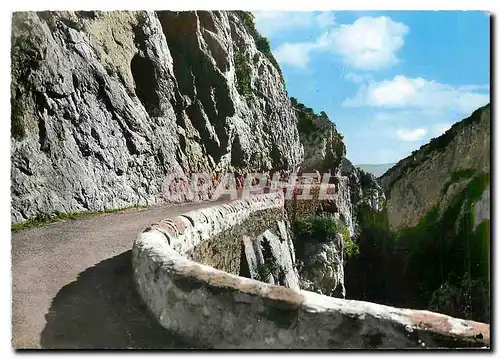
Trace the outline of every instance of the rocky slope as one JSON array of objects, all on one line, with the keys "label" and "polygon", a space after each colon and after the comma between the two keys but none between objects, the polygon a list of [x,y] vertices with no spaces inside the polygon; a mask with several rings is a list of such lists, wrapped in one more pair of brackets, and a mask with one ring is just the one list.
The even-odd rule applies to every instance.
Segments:
[{"label": "rocky slope", "polygon": [[445,210],[450,199],[462,190],[474,175],[490,172],[490,104],[477,110],[468,118],[455,124],[445,133],[422,147],[390,169],[380,178],[380,182],[385,190],[388,198],[387,203],[389,222],[392,229],[398,229],[415,226],[423,216],[441,202],[441,210]]},{"label": "rocky slope", "polygon": [[490,320],[490,119],[491,108],[487,105],[477,110],[468,118],[453,125],[451,129],[401,161],[380,178],[387,197],[387,207],[377,214],[365,207],[358,215],[361,230],[358,243],[360,254],[359,259],[346,268],[346,279],[352,298],[411,308],[427,309],[462,318],[486,322]]},{"label": "rocky slope", "polygon": [[[307,201],[301,200],[288,207],[292,222],[300,227],[307,226],[306,235],[295,234],[301,288],[336,297],[344,297],[349,290],[349,283],[345,282],[344,268],[347,262],[356,255],[357,247],[356,241],[360,231],[357,218],[359,210],[364,209],[378,213],[385,208],[385,194],[373,175],[355,167],[345,156],[346,148],[341,134],[325,112],[315,113],[313,109],[305,106],[292,97],[292,103],[296,112],[300,139],[304,146],[304,160],[299,171],[306,173],[315,169],[323,173],[329,173],[332,177],[330,182],[336,187],[331,199],[323,201],[316,196],[317,192],[313,192],[313,200]],[[325,232],[325,227],[335,226],[333,233]],[[297,227],[295,232],[302,232]]]},{"label": "rocky slope", "polygon": [[371,209],[376,212],[380,212],[384,207],[386,203],[386,197],[383,189],[374,175],[352,165],[352,164],[347,158],[343,158],[341,164],[340,171],[341,169],[341,174],[349,179],[349,186],[351,201],[356,208],[364,204],[366,204]]},{"label": "rocky slope", "polygon": [[[308,223],[308,232],[313,232],[305,239],[295,238],[304,244],[296,243],[297,255],[300,265],[299,271],[301,288],[327,295],[344,298],[349,291],[349,282],[345,280],[344,267],[356,255],[358,238],[360,231],[358,217],[362,210],[378,213],[385,209],[385,196],[383,191],[374,176],[356,168],[346,158],[342,158],[340,166],[330,169],[334,176],[335,192],[330,200],[321,200],[316,197],[317,192],[312,191],[314,199],[310,202],[302,200],[295,204],[295,208],[289,210],[291,218],[295,224],[298,219]],[[333,225],[336,227],[333,234],[324,233],[324,227]],[[324,217],[331,218],[334,222],[328,222]]]},{"label": "rocky slope", "polygon": [[295,110],[298,120],[297,124],[301,142],[304,146],[304,160],[300,167],[303,172],[307,172],[315,169],[323,173],[329,171],[334,175],[346,153],[346,148],[343,142],[343,137],[337,129],[334,123],[330,121],[327,114],[323,110],[320,114],[316,114],[312,108],[309,108],[292,97],[291,100]]},{"label": "rocky slope", "polygon": [[163,200],[163,181],[168,174],[184,175],[192,172],[234,169],[263,170],[295,167],[302,162],[303,148],[299,141],[294,111],[286,94],[280,71],[264,40],[256,33],[250,14],[239,12],[79,12],[14,13],[12,25],[11,141],[12,215],[14,223],[44,214],[97,210],[158,203]]}]

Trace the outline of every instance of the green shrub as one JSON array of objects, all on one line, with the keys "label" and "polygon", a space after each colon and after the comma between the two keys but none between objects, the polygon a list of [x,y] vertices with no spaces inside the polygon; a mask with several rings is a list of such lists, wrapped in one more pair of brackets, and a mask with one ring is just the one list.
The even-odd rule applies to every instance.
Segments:
[{"label": "green shrub", "polygon": [[470,181],[467,187],[467,195],[468,199],[472,202],[478,201],[481,198],[484,191],[490,182],[490,172],[486,173],[483,173],[476,176]]},{"label": "green shrub", "polygon": [[370,174],[366,172],[361,169],[359,169],[360,179],[359,177],[361,187],[364,189],[365,189],[369,188],[373,186],[373,180]]},{"label": "green shrub", "polygon": [[291,98],[291,104],[295,107],[295,111],[298,121],[297,126],[299,134],[303,134],[308,135],[315,131],[317,129],[316,122],[318,118],[323,115],[316,115],[313,109],[307,107],[303,104],[299,102],[295,98]]},{"label": "green shrub", "polygon": [[332,217],[315,215],[310,215],[306,216],[302,216],[295,218],[294,225],[294,234],[302,241],[306,241],[327,242],[332,241],[336,233],[340,231],[339,222]]},{"label": "green shrub", "polygon": [[348,238],[345,242],[346,259],[349,260],[349,259],[353,259],[358,257],[360,253],[358,244],[356,243],[348,236]]},{"label": "green shrub", "polygon": [[[293,107],[298,120],[297,124],[297,128],[300,135],[304,135],[308,136],[315,132],[324,127],[324,124],[330,122],[334,129],[336,126],[334,122],[330,120],[326,112],[322,111],[318,114],[315,113],[314,109],[307,107],[302,103],[298,102],[297,98],[291,97],[290,100]],[[343,135],[338,132],[339,131],[334,131],[340,142],[343,140]]]},{"label": "green shrub", "polygon": [[244,55],[242,54],[237,54],[235,58],[235,69],[237,81],[237,88],[239,93],[244,96],[251,94],[251,69]]},{"label": "green shrub", "polygon": [[467,118],[461,121],[456,123],[449,129],[444,133],[438,137],[431,140],[429,144],[423,145],[419,150],[434,151],[441,151],[455,138],[456,134],[460,131],[465,127],[473,123],[476,123],[480,121],[482,112],[489,108],[490,104],[484,106],[477,109]]},{"label": "green shrub", "polygon": [[148,114],[152,117],[160,117],[164,115],[163,111],[158,107],[152,105],[148,105],[146,109]]},{"label": "green shrub", "polygon": [[265,53],[266,54],[271,53],[270,43],[269,43],[268,39],[259,35],[255,40],[257,49],[261,52]]},{"label": "green shrub", "polygon": [[258,64],[259,60],[259,54],[257,53],[255,53],[253,57],[253,64],[256,65]]},{"label": "green shrub", "polygon": [[[473,176],[464,190],[449,201],[446,208],[435,207],[422,217],[416,226],[404,229],[394,233],[389,229],[386,209],[378,213],[362,206],[357,209],[356,218],[361,229],[358,240],[359,250],[359,260],[348,261],[345,272],[346,282],[350,284],[350,298],[379,302],[390,305],[420,309],[431,309],[464,318],[482,321],[488,320],[489,271],[489,221],[484,221],[474,230],[474,215],[473,204],[480,198],[489,181],[489,173]],[[452,178],[463,178],[469,176],[470,172],[460,171]]]},{"label": "green shrub", "polygon": [[11,52],[11,136],[18,141],[22,140],[26,135],[29,129],[23,119],[23,116],[26,111],[26,99],[21,93],[29,93],[32,86],[32,82],[29,78],[31,72],[38,67],[42,57],[39,43],[41,39],[34,33],[32,33],[26,29],[17,29],[12,34],[11,43],[12,41]]},{"label": "green shrub", "polygon": [[[448,130],[440,136],[431,140],[428,144],[422,145],[419,149],[412,152],[410,156],[397,163],[400,164],[405,161],[404,167],[399,166],[395,166],[388,170],[384,175],[386,177],[391,174],[397,169],[401,173],[398,175],[393,177],[390,183],[387,184],[389,187],[407,173],[408,173],[426,158],[428,158],[434,151],[439,152],[446,148],[449,142],[453,140],[458,133],[472,124],[480,122],[482,113],[490,108],[490,104],[488,104],[474,111],[468,118],[456,123]],[[408,161],[409,157],[418,155],[414,161]]]},{"label": "green shrub", "polygon": [[485,279],[472,279],[466,273],[457,284],[451,284],[447,281],[442,284],[437,290],[433,292],[429,305],[430,310],[456,317],[467,319],[473,319],[488,323],[490,321],[489,284]]},{"label": "green shrub", "polygon": [[283,270],[282,269],[277,263],[275,260],[269,260],[269,261],[257,264],[256,269],[255,267],[256,277],[255,279],[262,282],[268,282],[271,275],[277,280]]},{"label": "green shrub", "polygon": [[351,239],[349,231],[346,225],[339,220],[329,216],[313,215],[308,215],[297,217],[293,223],[293,227],[296,240],[295,246],[299,253],[303,251],[303,246],[305,242],[311,242],[326,243],[332,241],[337,233],[341,234],[345,245],[346,259],[352,259],[359,256],[359,249],[358,244]]}]

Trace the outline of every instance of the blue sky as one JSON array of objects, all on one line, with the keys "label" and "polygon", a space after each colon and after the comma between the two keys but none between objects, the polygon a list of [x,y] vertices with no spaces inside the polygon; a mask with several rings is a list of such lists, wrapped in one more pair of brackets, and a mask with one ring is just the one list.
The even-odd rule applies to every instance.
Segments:
[{"label": "blue sky", "polygon": [[344,136],[347,147],[347,156],[354,164],[396,162],[443,132],[456,122],[466,117],[475,109],[489,102],[490,64],[490,19],[488,13],[476,11],[342,11],[338,12],[254,12],[258,30],[270,40],[273,53],[282,67],[289,94],[317,112],[325,111]]}]

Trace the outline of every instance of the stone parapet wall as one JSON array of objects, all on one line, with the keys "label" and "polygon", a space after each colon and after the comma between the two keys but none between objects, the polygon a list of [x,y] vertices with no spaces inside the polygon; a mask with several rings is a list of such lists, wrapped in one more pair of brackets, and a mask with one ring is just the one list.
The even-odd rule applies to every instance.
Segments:
[{"label": "stone parapet wall", "polygon": [[334,298],[302,290],[273,285],[228,273],[193,261],[186,255],[193,247],[231,227],[244,222],[251,214],[259,211],[283,206],[283,194],[271,193],[187,213],[181,216],[152,225],[141,234],[134,243],[132,262],[137,290],[152,314],[163,327],[182,336],[197,340],[206,348],[290,348],[303,349],[326,348],[399,348],[472,347],[488,347],[490,342],[489,325],[450,317],[427,311],[394,308],[372,303]]}]

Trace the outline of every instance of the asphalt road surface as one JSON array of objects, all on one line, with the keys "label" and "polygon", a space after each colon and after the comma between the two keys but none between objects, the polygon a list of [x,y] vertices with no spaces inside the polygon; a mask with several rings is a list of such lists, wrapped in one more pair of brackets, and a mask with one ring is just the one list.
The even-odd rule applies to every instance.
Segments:
[{"label": "asphalt road surface", "polygon": [[151,318],[135,290],[132,278],[131,257],[132,244],[137,235],[153,222],[191,210],[210,205],[206,204],[189,204],[172,207],[159,207],[108,214],[102,214],[79,220],[63,221],[39,227],[12,233],[12,346],[16,349],[54,348],[63,349],[99,349],[112,348],[121,349],[132,348],[141,349],[164,348],[197,348],[197,343],[178,336],[165,330]]}]

